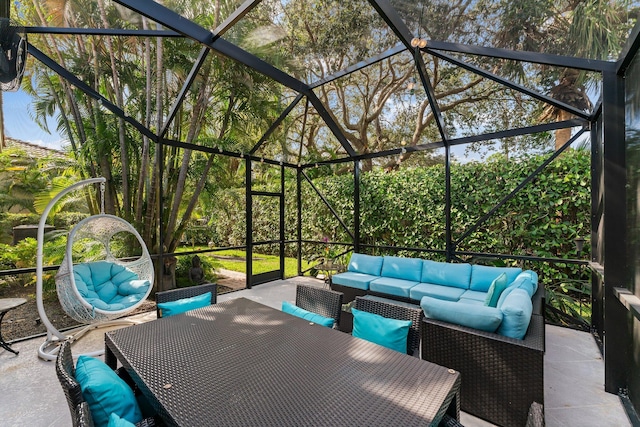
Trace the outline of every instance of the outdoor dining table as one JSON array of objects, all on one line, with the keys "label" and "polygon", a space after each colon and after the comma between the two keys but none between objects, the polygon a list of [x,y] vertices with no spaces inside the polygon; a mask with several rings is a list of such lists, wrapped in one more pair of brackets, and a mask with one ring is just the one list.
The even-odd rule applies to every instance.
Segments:
[{"label": "outdoor dining table", "polygon": [[445,413],[459,420],[459,372],[406,355],[332,329],[321,326],[247,299],[239,298],[181,314],[105,333],[105,362],[114,369],[120,361],[165,424],[183,426],[228,425],[256,426],[349,425],[357,426],[389,425],[436,425]]}]

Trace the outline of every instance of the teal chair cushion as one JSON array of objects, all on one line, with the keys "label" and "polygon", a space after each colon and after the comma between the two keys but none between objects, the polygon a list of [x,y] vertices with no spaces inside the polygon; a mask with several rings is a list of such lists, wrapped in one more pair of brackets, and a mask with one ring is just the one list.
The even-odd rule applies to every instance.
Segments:
[{"label": "teal chair cushion", "polygon": [[352,308],[353,320],[353,326],[352,335],[383,346],[403,353],[407,353],[407,341],[409,329],[412,324],[412,320],[403,320],[391,319],[375,314],[359,310]]},{"label": "teal chair cushion", "polygon": [[110,368],[102,361],[92,357],[82,355],[78,357],[76,368],[76,380],[80,385],[82,394],[89,406],[95,427],[108,426],[110,414],[115,413],[120,417],[132,423],[136,423],[142,420],[142,415],[132,389]]},{"label": "teal chair cushion", "polygon": [[455,287],[463,289],[469,289],[471,277],[472,268],[470,264],[462,263],[451,263],[439,262],[428,260],[424,260],[423,262],[421,282],[426,283]]},{"label": "teal chair cushion", "polygon": [[135,427],[135,424],[130,422],[127,420],[119,417],[116,413],[112,413],[109,418],[109,422],[107,427]]},{"label": "teal chair cushion", "polygon": [[211,291],[203,294],[187,298],[179,299],[175,301],[160,303],[157,304],[161,317],[168,317],[186,312],[187,311],[205,307],[211,304],[211,298],[212,296]]},{"label": "teal chair cushion", "polygon": [[81,296],[94,307],[106,311],[117,311],[125,309],[135,304],[143,298],[150,286],[150,282],[146,280],[139,280],[138,275],[132,271],[121,265],[106,261],[90,262],[73,266],[75,286]]},{"label": "teal chair cushion", "polygon": [[503,314],[500,309],[488,306],[447,301],[429,297],[423,297],[420,304],[424,311],[426,317],[489,332],[495,332],[500,325],[503,319]]},{"label": "teal chair cushion", "polygon": [[490,286],[485,299],[485,305],[491,307],[497,307],[498,300],[501,294],[507,287],[507,277],[505,273],[502,273],[495,279]]},{"label": "teal chair cushion", "polygon": [[470,289],[476,291],[487,292],[492,283],[500,274],[505,273],[507,277],[507,283],[513,282],[518,275],[523,271],[519,268],[513,267],[498,267],[478,265],[473,265],[470,284]]},{"label": "teal chair cushion", "polygon": [[333,327],[335,322],[334,319],[323,316],[309,311],[301,308],[287,301],[282,301],[282,311],[284,312],[320,325],[331,328]]},{"label": "teal chair cushion", "polygon": [[384,256],[383,261],[382,268],[380,276],[406,280],[420,283],[421,280],[423,259]]},{"label": "teal chair cushion", "polygon": [[379,277],[383,262],[383,257],[366,255],[365,254],[353,253],[350,260],[347,270],[350,272],[362,273],[377,276]]},{"label": "teal chair cushion", "polygon": [[517,339],[523,339],[530,323],[533,308],[531,298],[525,289],[516,288],[511,291],[504,301],[502,306],[498,309],[502,311],[503,317],[502,322],[497,331],[498,334]]}]

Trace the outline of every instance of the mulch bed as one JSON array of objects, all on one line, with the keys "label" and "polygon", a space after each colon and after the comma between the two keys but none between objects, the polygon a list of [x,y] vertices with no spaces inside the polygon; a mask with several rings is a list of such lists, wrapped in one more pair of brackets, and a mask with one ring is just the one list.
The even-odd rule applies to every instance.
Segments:
[{"label": "mulch bed", "polygon": [[[18,283],[0,283],[0,298],[27,298],[27,303],[7,313],[2,321],[2,335],[6,341],[10,341],[46,333],[46,328],[42,323],[37,309],[35,285],[24,286]],[[62,310],[55,291],[46,293],[44,299],[44,309],[50,322],[59,330],[70,328],[79,325]],[[221,276],[218,280],[218,294],[225,293],[245,288],[245,281]],[[156,310],[155,301],[151,297],[129,315]]]}]

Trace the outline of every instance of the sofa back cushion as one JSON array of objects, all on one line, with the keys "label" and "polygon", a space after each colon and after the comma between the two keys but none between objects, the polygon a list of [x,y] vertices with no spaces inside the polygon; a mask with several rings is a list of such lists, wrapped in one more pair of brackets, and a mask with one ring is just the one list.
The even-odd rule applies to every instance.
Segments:
[{"label": "sofa back cushion", "polygon": [[421,280],[423,260],[414,258],[408,258],[389,256],[384,256],[383,260],[381,276],[418,282]]},{"label": "sofa back cushion", "polygon": [[383,262],[383,257],[366,255],[365,254],[353,253],[350,259],[348,267],[348,271],[379,276],[380,274]]},{"label": "sofa back cushion", "polygon": [[472,269],[470,285],[470,289],[476,291],[487,292],[492,283],[501,273],[505,273],[507,277],[507,283],[511,284],[522,271],[520,268],[512,267],[498,267],[478,265],[473,265]]},{"label": "sofa back cushion", "polygon": [[439,262],[428,260],[424,260],[423,262],[421,282],[454,287],[465,289],[469,289],[472,272],[472,268],[470,264],[462,263],[451,263]]},{"label": "sofa back cushion", "polygon": [[531,298],[527,292],[523,289],[516,288],[509,292],[500,309],[503,315],[502,322],[496,332],[501,335],[518,339],[523,339],[530,323],[533,308]]}]

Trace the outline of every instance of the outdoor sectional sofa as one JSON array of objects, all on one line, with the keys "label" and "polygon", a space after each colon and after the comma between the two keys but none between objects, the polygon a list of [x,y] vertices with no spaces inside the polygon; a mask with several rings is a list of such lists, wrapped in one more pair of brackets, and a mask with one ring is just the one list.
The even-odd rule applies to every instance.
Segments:
[{"label": "outdoor sectional sofa", "polygon": [[[423,359],[459,371],[461,375],[461,410],[499,425],[510,426],[524,425],[531,405],[535,402],[544,405],[543,373],[544,339],[544,290],[537,286],[538,278],[534,271],[510,267],[496,267],[458,263],[448,263],[412,258],[372,256],[354,253],[346,272],[333,275],[331,288],[344,293],[344,302],[348,302],[357,296],[374,295],[421,305],[425,313],[421,329],[421,355]],[[493,300],[495,307],[485,306],[492,283],[504,272],[506,278],[506,288]]]}]

